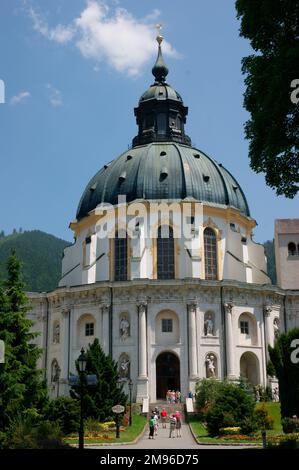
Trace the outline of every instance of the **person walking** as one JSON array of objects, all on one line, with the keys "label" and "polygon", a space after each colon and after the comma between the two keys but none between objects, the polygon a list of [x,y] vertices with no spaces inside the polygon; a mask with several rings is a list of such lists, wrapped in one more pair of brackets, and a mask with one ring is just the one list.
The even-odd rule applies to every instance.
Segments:
[{"label": "person walking", "polygon": [[154,433],[157,437],[158,433],[158,417],[157,413],[154,413],[153,417],[154,425]]},{"label": "person walking", "polygon": [[176,414],[176,433],[177,437],[181,437],[181,427],[182,425],[181,420],[181,416]]},{"label": "person walking", "polygon": [[149,439],[154,439],[154,417],[153,414],[149,420]]},{"label": "person walking", "polygon": [[172,416],[171,414],[170,421],[170,427],[169,438],[174,437],[176,436],[174,435],[172,436],[172,432],[174,434],[175,430],[176,426],[176,418],[174,414]]},{"label": "person walking", "polygon": [[167,412],[165,409],[166,408],[163,408],[160,413],[162,425],[162,428],[166,429],[164,428],[166,428]]}]

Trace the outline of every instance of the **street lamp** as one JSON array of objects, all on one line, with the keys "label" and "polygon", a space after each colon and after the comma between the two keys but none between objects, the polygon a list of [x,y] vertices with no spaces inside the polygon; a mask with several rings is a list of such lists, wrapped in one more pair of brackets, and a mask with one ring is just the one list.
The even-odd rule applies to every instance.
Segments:
[{"label": "street lamp", "polygon": [[128,383],[129,391],[130,406],[129,419],[129,426],[132,426],[132,396],[133,382],[131,378],[130,378]]},{"label": "street lamp", "polygon": [[80,416],[79,437],[79,449],[82,450],[84,449],[84,432],[83,411],[83,398],[84,382],[83,378],[85,373],[87,361],[85,353],[83,346],[80,353],[80,354],[77,360],[78,370],[79,370],[80,392]]},{"label": "street lamp", "polygon": [[[121,413],[117,412],[116,417],[116,438],[120,438],[120,414]],[[120,390],[122,386],[123,381],[119,376],[116,382],[116,383],[118,390]]]},{"label": "street lamp", "polygon": [[55,378],[57,385],[57,397],[59,397],[59,389],[60,379],[61,369],[58,364],[56,368],[56,370]]}]

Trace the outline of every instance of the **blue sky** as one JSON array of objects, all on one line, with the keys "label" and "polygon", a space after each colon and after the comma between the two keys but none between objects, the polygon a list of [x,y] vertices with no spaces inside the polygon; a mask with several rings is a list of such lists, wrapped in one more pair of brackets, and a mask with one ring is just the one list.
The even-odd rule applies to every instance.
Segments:
[{"label": "blue sky", "polygon": [[263,175],[254,173],[249,167],[248,143],[244,138],[243,125],[249,116],[243,108],[244,85],[241,70],[241,58],[251,53],[249,43],[238,35],[239,24],[235,17],[234,0],[148,1],[126,0],[0,0],[0,78],[5,84],[5,103],[0,105],[0,230],[10,233],[13,228],[39,229],[71,241],[73,236],[67,224],[75,218],[78,202],[89,179],[107,162],[115,158],[128,147],[137,130],[133,110],[140,96],[152,82],[151,68],[156,57],[155,23],[163,23],[165,61],[169,68],[168,82],[178,90],[189,109],[186,130],[195,145],[226,166],[238,180],[246,194],[252,215],[258,222],[254,240],[262,242],[273,237],[275,218],[298,218],[298,198],[291,200],[276,196],[274,191],[266,186]]}]

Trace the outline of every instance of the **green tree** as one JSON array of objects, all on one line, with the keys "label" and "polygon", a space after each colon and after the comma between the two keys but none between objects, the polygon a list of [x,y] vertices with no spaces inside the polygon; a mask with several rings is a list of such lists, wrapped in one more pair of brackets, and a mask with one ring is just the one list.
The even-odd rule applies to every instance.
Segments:
[{"label": "green tree", "polygon": [[295,339],[299,339],[299,328],[295,328],[286,333],[281,334],[275,343],[274,347],[269,346],[269,351],[270,359],[275,370],[275,374],[279,383],[279,391],[281,406],[281,414],[282,418],[295,416],[299,416],[299,363],[292,362],[292,357],[291,355],[294,350],[291,346],[292,341]]},{"label": "green tree", "polygon": [[264,171],[267,185],[275,189],[277,194],[292,198],[297,194],[299,187],[299,105],[291,100],[291,82],[295,79],[299,79],[299,0],[236,0],[237,17],[241,20],[240,35],[250,40],[251,45],[255,53],[242,59],[242,71],[246,76],[245,80],[246,88],[244,99],[244,106],[251,116],[245,125],[245,134],[249,142],[249,155],[251,168],[258,173]]},{"label": "green tree", "polygon": [[41,351],[33,342],[37,334],[30,331],[33,324],[26,316],[29,307],[27,298],[23,290],[23,285],[21,277],[21,264],[13,250],[7,264],[8,279],[0,284],[0,337],[5,343],[5,363],[0,365],[0,419],[2,432],[9,427],[11,420],[19,414],[38,416],[47,398],[47,389],[42,377],[42,371],[37,369],[37,361],[40,356]]},{"label": "green tree", "polygon": [[217,391],[217,395],[213,405],[209,410],[206,415],[207,428],[210,435],[213,436],[219,435],[220,429],[226,427],[237,426],[241,426],[245,420],[253,420],[253,415],[255,403],[252,397],[243,389],[238,385],[227,382],[222,382]]},{"label": "green tree", "polygon": [[57,398],[50,400],[46,407],[45,414],[45,418],[51,422],[55,422],[56,421],[59,425],[63,433],[67,435],[73,432],[77,432],[79,428],[80,410],[80,405],[78,400],[67,396],[61,396]]},{"label": "green tree", "polygon": [[222,384],[221,382],[212,378],[207,379],[201,379],[196,385],[196,402],[197,406],[200,410],[204,411],[213,406],[216,400],[217,395]]},{"label": "green tree", "polygon": [[[117,364],[109,355],[105,355],[99,343],[98,339],[95,339],[93,343],[89,347],[86,353],[87,360],[86,371],[87,374],[95,374],[97,378],[97,386],[89,386],[85,383],[84,385],[83,394],[85,417],[91,417],[103,421],[112,416],[113,416],[112,407],[117,404],[126,405],[127,397],[123,391],[121,386],[119,390],[117,386],[118,372]],[[73,386],[70,392],[72,398],[80,397],[80,386]]]}]

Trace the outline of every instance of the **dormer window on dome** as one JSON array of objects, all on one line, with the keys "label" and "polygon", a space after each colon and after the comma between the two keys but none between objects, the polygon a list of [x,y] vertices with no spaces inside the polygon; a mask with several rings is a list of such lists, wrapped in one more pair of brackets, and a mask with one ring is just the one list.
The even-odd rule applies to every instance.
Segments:
[{"label": "dormer window on dome", "polygon": [[191,145],[191,139],[185,133],[184,126],[188,112],[188,108],[184,106],[181,96],[169,85],[165,82],[168,74],[168,69],[164,61],[161,48],[163,38],[160,34],[157,36],[158,48],[158,53],[156,62],[152,69],[155,81],[145,93],[141,96],[138,107],[133,110],[135,114],[138,127],[138,134],[133,140],[133,147],[153,142],[172,141],[182,143],[187,145]]}]

